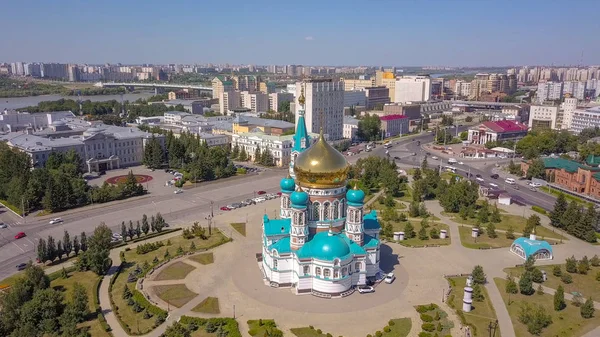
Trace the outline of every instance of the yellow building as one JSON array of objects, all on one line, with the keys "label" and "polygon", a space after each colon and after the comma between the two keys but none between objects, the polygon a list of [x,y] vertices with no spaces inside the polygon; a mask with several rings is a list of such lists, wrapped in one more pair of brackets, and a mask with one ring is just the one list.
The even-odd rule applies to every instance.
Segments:
[{"label": "yellow building", "polygon": [[232,133],[237,134],[255,132],[261,132],[267,135],[274,135],[279,136],[293,131],[295,126],[293,123],[277,120],[265,119],[247,116],[238,116],[232,121]]},{"label": "yellow building", "polygon": [[213,98],[220,98],[222,92],[230,92],[234,90],[233,82],[227,79],[226,77],[222,76],[217,76],[212,80]]}]

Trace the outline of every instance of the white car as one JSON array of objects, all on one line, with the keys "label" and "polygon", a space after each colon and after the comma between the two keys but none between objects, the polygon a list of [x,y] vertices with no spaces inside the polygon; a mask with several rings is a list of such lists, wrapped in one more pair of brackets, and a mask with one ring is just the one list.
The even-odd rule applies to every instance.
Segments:
[{"label": "white car", "polygon": [[439,158],[436,156],[432,156],[431,159],[436,160]]},{"label": "white car", "polygon": [[62,222],[64,221],[60,218],[56,218],[51,220],[50,219],[49,224],[57,224]]},{"label": "white car", "polygon": [[364,293],[370,293],[375,292],[375,289],[371,286],[360,286],[357,288],[359,293],[363,294]]},{"label": "white car", "polygon": [[462,162],[458,162],[459,165],[463,165],[465,164],[461,161]]},{"label": "white car", "polygon": [[385,282],[389,284],[393,283],[395,279],[395,275],[391,272],[389,273],[385,276]]},{"label": "white car", "polygon": [[489,185],[495,188],[498,188],[498,185],[494,183],[489,183]]},{"label": "white car", "polygon": [[541,187],[542,185],[542,184],[534,182],[529,182],[528,185],[532,187]]},{"label": "white car", "polygon": [[183,193],[183,190],[179,189],[178,189],[174,191],[174,194],[179,194]]},{"label": "white car", "polygon": [[484,181],[485,180],[479,177],[476,177],[475,180],[480,183],[483,183]]},{"label": "white car", "polygon": [[253,199],[256,203],[258,203],[266,201],[266,198],[262,197],[258,197]]},{"label": "white car", "polygon": [[3,229],[8,228],[8,225],[4,223],[0,223],[0,229]]}]

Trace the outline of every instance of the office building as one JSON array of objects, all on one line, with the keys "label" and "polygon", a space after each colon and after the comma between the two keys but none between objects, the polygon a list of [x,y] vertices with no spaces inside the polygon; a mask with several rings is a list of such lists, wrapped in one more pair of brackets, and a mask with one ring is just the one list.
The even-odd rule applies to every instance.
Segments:
[{"label": "office building", "polygon": [[377,106],[383,106],[386,104],[390,103],[389,94],[389,89],[384,86],[378,86],[374,87],[368,87],[364,89],[366,97],[366,102],[367,110],[373,109]]},{"label": "office building", "polygon": [[225,91],[220,93],[219,101],[220,113],[225,116],[229,111],[242,107],[242,102],[240,92],[232,90],[230,91]]},{"label": "office building", "polygon": [[343,123],[343,138],[353,140],[353,141],[357,139],[358,126],[359,120],[353,117],[349,116],[344,116]]},{"label": "office building", "polygon": [[529,120],[528,125],[530,129],[557,129],[561,125],[562,117],[559,113],[559,106],[541,105],[532,105],[530,108]]},{"label": "office building", "polygon": [[402,115],[407,117],[409,122],[409,132],[411,132],[417,128],[420,124],[422,118],[421,113],[421,104],[405,103],[406,104],[398,103],[392,103],[384,105],[383,109],[384,115]]},{"label": "office building", "polygon": [[571,96],[580,100],[582,100],[586,99],[587,81],[573,81],[569,82],[564,82],[562,91],[563,95],[570,94]]},{"label": "office building", "polygon": [[401,76],[395,83],[395,103],[402,103],[414,101],[428,101],[431,97],[431,78],[428,76]]},{"label": "office building", "polygon": [[221,93],[234,91],[234,85],[232,81],[223,76],[217,76],[212,80],[213,98],[217,98],[220,99],[221,95]]},{"label": "office building", "polygon": [[76,116],[70,111],[60,111],[44,113],[34,113],[22,112],[11,110],[5,110],[0,115],[0,132],[16,132],[25,130],[31,128],[35,131],[49,127],[53,122],[62,120],[68,118],[73,118]]},{"label": "office building", "polygon": [[357,106],[366,106],[366,94],[364,90],[353,90],[349,91],[345,90],[344,93],[344,107]]},{"label": "office building", "polygon": [[409,117],[402,115],[386,115],[382,116],[378,116],[381,122],[381,129],[385,137],[392,137],[400,135],[409,133]]},{"label": "office building", "polygon": [[303,99],[305,102],[305,119],[308,132],[317,133],[323,128],[323,132],[328,135],[329,139],[333,141],[342,139],[343,127],[344,95],[344,86],[343,82],[330,79],[310,79],[302,82],[297,82],[296,87],[296,120],[299,118],[298,109],[300,109],[299,101],[302,91],[304,91]]},{"label": "office building", "polygon": [[258,90],[263,93],[268,94],[275,93],[276,88],[275,83],[276,82],[263,82],[265,81],[259,83],[259,85]]},{"label": "office building", "polygon": [[240,95],[242,106],[243,107],[248,109],[252,112],[265,112],[269,110],[269,96],[262,92],[257,92],[241,91]]},{"label": "office building", "polygon": [[362,90],[369,87],[373,87],[376,86],[375,83],[375,79],[349,79],[345,78],[347,79],[342,79],[344,83],[344,90],[347,91],[358,90]]},{"label": "office building", "polygon": [[595,106],[595,107],[575,109],[572,114],[571,123],[569,130],[575,133],[580,133],[583,129],[590,128],[600,127],[600,106]]},{"label": "office building", "polygon": [[518,122],[507,120],[500,121],[487,121],[468,129],[468,141],[474,144],[483,145],[489,142],[518,141],[527,135],[528,129],[527,125],[522,124]]},{"label": "office building", "polygon": [[471,90],[471,82],[464,81],[460,80],[457,80],[454,89],[455,96],[460,97],[469,97]]},{"label": "office building", "polygon": [[68,75],[68,64],[52,63],[45,63],[41,65],[41,74],[43,78],[61,80],[68,80],[69,76]]},{"label": "office building", "polygon": [[561,106],[563,118],[562,117],[561,129],[567,130],[571,129],[572,120],[574,111],[577,109],[578,99],[572,97],[568,97],[563,100],[564,101]]},{"label": "office building", "polygon": [[[293,102],[294,100],[294,94],[285,92],[287,93],[281,92],[283,93],[272,93],[268,95],[269,103],[269,110],[279,112],[279,108],[283,102]],[[292,111],[291,108],[290,111]]]},{"label": "office building", "polygon": [[542,103],[545,101],[553,101],[562,99],[563,93],[563,82],[538,82],[537,99],[537,103]]}]

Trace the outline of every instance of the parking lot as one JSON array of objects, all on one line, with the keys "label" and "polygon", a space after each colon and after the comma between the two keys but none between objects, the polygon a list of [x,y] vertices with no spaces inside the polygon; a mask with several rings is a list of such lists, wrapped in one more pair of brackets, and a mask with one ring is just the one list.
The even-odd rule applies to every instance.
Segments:
[{"label": "parking lot", "polygon": [[247,199],[234,203],[219,207],[221,211],[228,211],[264,202],[268,200],[276,199],[281,196],[281,192],[273,193],[268,193],[265,191],[256,191],[255,193],[256,197]]}]

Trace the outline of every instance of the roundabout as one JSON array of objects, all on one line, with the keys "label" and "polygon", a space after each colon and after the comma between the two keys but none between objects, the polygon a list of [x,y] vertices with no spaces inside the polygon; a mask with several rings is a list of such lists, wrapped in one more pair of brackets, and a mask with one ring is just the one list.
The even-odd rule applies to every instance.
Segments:
[{"label": "roundabout", "polygon": [[[109,178],[105,180],[106,183],[116,185],[125,183],[127,181],[128,175],[119,175],[121,176],[117,176]],[[153,178],[152,176],[139,174],[135,174],[134,176],[137,182],[141,184],[146,183],[154,179]]]}]

